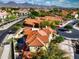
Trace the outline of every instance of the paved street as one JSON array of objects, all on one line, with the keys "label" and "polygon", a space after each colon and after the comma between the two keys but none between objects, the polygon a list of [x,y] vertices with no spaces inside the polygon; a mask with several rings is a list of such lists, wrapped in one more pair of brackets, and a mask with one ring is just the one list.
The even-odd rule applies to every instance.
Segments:
[{"label": "paved street", "polygon": [[[73,32],[69,33],[65,32],[67,31],[62,32],[64,31],[58,31],[59,34],[65,37],[69,38],[73,38],[75,41],[75,39],[79,39],[79,30],[73,28],[71,31]],[[73,26],[72,22],[71,22],[67,24],[69,24],[69,25]],[[73,19],[73,21],[74,21],[74,20]]]},{"label": "paved street", "polygon": [[[79,40],[79,30],[74,28],[73,28],[71,33],[63,32],[63,31],[58,31],[58,33],[63,36],[66,37],[66,40],[68,38],[73,40]],[[79,54],[74,53],[74,55],[75,56],[74,59],[79,59]],[[75,24],[72,24],[72,22],[68,23],[69,25],[74,26]],[[74,21],[74,20],[73,20]],[[73,22],[74,23],[74,22]],[[77,22],[76,22],[77,23]],[[67,25],[67,24],[66,24]]]},{"label": "paved street", "polygon": [[[3,30],[0,31],[0,43],[2,43],[3,40],[8,33],[11,30],[11,27],[15,24],[23,20],[24,17],[21,18],[19,21],[16,21],[6,25],[4,25],[5,28],[3,28]],[[0,28],[1,28],[1,27]],[[4,30],[5,29],[5,30]]]},{"label": "paved street", "polygon": [[16,23],[23,20],[24,16],[22,16],[22,17],[18,19],[15,21],[8,23],[7,24],[0,27],[0,30],[6,30],[7,29]]},{"label": "paved street", "polygon": [[59,31],[59,34],[66,37],[71,38],[73,38],[75,41],[75,39],[79,39],[79,30],[74,29],[73,28],[72,33],[63,32]]}]

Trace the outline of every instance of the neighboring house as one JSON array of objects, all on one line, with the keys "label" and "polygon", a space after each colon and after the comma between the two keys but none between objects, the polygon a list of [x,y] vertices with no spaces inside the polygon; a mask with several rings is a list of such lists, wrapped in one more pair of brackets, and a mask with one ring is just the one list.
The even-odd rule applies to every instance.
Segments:
[{"label": "neighboring house", "polygon": [[68,12],[67,10],[62,10],[61,12],[62,16],[67,16]]},{"label": "neighboring house", "polygon": [[71,15],[73,15],[73,16],[78,13],[78,11],[74,11],[76,10],[72,11]]},{"label": "neighboring house", "polygon": [[45,20],[52,22],[53,21],[61,21],[62,23],[62,20],[63,22],[62,17],[58,16],[52,17],[54,16],[47,16],[43,17],[37,17],[34,19],[29,18],[25,19],[24,24],[25,26],[34,27],[40,27],[40,23],[44,21]]},{"label": "neighboring house", "polygon": [[19,12],[20,15],[23,15],[28,14],[28,9],[20,9],[16,12]]},{"label": "neighboring house", "polygon": [[24,24],[25,26],[32,27],[39,27],[41,22],[41,20],[34,19],[28,18],[29,19],[25,19]]},{"label": "neighboring house", "polygon": [[40,20],[44,20],[53,21],[62,21],[63,20],[61,16],[47,16],[43,17],[40,17]]},{"label": "neighboring house", "polygon": [[[22,50],[23,52],[22,51],[23,57],[25,59],[27,59],[29,54],[31,53],[29,52],[36,52],[40,50],[41,49],[46,50],[48,47],[50,41],[55,38],[56,32],[55,30],[51,29],[51,27],[47,27],[47,26],[43,28],[40,28],[40,23],[45,20],[52,21],[62,21],[62,18],[58,16],[52,17],[54,16],[46,16],[44,17],[36,17],[35,19],[27,18],[24,20],[25,29],[24,27],[23,31],[23,35],[26,37],[25,42],[26,44],[24,46]],[[28,58],[30,59],[30,57]]]},{"label": "neighboring house", "polygon": [[76,10],[72,11],[71,15],[74,16],[75,19],[78,19],[79,15],[78,16],[78,11],[74,11]]},{"label": "neighboring house", "polygon": [[0,11],[0,17],[1,19],[5,19],[7,17],[8,13],[5,11]]},{"label": "neighboring house", "polygon": [[35,52],[41,48],[45,50],[47,49],[45,48],[47,48],[49,43],[51,40],[52,38],[53,40],[53,35],[56,34],[56,31],[51,29],[52,28],[48,27],[46,28],[41,29],[37,30],[34,30],[30,28],[28,28],[24,29],[24,35],[27,35],[26,43],[29,47],[31,52]]}]

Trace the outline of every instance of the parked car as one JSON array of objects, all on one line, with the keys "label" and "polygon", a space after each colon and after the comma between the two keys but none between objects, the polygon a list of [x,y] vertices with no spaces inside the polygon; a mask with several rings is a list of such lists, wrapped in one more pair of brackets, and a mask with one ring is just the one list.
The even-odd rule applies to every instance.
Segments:
[{"label": "parked car", "polygon": [[68,31],[68,29],[64,28],[60,28],[57,30],[62,31]]},{"label": "parked car", "polygon": [[16,32],[11,30],[7,32],[9,33],[7,34],[14,34]]},{"label": "parked car", "polygon": [[78,20],[75,20],[70,24],[75,25],[78,21]]}]

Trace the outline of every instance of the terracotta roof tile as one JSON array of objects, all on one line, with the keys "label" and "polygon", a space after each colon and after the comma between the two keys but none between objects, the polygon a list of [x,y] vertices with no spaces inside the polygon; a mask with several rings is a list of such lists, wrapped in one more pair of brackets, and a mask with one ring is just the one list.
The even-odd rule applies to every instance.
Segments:
[{"label": "terracotta roof tile", "polygon": [[24,29],[23,31],[25,35],[29,35],[32,34],[32,31],[29,27],[28,29]]},{"label": "terracotta roof tile", "polygon": [[49,29],[44,28],[43,29],[48,35],[52,33],[48,30]]},{"label": "terracotta roof tile", "polygon": [[26,43],[30,43],[29,44],[34,40],[35,40],[36,36],[36,34],[32,35],[31,37],[27,38]]},{"label": "terracotta roof tile", "polygon": [[62,19],[62,17],[58,16],[52,17],[54,16],[46,16],[44,17],[40,17],[40,20],[44,20],[53,21],[61,21]]},{"label": "terracotta roof tile", "polygon": [[47,35],[47,33],[45,31],[41,30],[39,30],[38,33],[43,36]]},{"label": "terracotta roof tile", "polygon": [[48,36],[49,38],[49,34],[54,33],[56,32],[49,27],[46,28],[45,28],[38,30],[33,30],[29,28],[28,29],[24,29],[24,31],[27,36],[26,43],[28,43],[29,46],[42,46],[48,42],[49,41]]},{"label": "terracotta roof tile", "polygon": [[41,21],[42,20],[34,19],[27,19],[23,22],[26,24],[35,25],[35,24],[39,24]]},{"label": "terracotta roof tile", "polygon": [[49,42],[48,41],[48,36],[38,36],[40,39],[41,40],[45,43]]},{"label": "terracotta roof tile", "polygon": [[40,46],[44,46],[44,44],[39,38],[35,38],[29,45],[30,46],[36,46],[36,47]]},{"label": "terracotta roof tile", "polygon": [[43,17],[38,17],[35,19],[28,18],[24,20],[25,25],[26,24],[35,25],[35,23],[40,24],[43,20],[54,21],[61,21],[62,19],[62,17],[58,16],[52,17],[54,16],[47,16]]}]

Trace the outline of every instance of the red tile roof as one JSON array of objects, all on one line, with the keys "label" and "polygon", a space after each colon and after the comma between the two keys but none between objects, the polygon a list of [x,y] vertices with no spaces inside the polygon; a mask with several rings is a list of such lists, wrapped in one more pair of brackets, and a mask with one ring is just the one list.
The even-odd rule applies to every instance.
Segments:
[{"label": "red tile roof", "polygon": [[37,37],[34,39],[33,40],[29,45],[30,46],[38,47],[43,46],[46,44],[44,43],[43,42],[40,38]]},{"label": "red tile roof", "polygon": [[29,46],[43,46],[49,41],[48,36],[49,38],[49,34],[53,33],[51,34],[56,33],[56,32],[49,27],[45,28],[38,30],[34,30],[27,28],[29,29],[24,29],[24,31],[25,33],[23,34],[27,35],[26,44],[27,42]]},{"label": "red tile roof", "polygon": [[28,29],[24,29],[23,31],[25,35],[29,35],[32,34],[32,31],[29,27]]},{"label": "red tile roof", "polygon": [[33,25],[38,24],[40,24],[41,20],[28,18],[29,19],[25,19],[24,23],[27,24]]},{"label": "red tile roof", "polygon": [[[48,42],[48,35],[47,34],[42,36],[42,34],[41,36],[38,32],[36,33],[27,39],[26,38],[26,43],[30,44],[28,45],[31,46],[44,46],[44,44]],[[38,34],[37,35],[37,33],[38,33]],[[43,42],[43,43],[42,44],[42,42]]]},{"label": "red tile roof", "polygon": [[44,17],[38,17],[34,19],[29,18],[25,19],[24,23],[27,24],[31,25],[40,24],[43,20],[54,21],[61,21],[62,19],[62,17],[58,16],[52,17],[54,16],[46,16]]},{"label": "red tile roof", "polygon": [[41,20],[45,20],[52,21],[61,21],[62,19],[62,17],[58,16],[52,17],[54,16],[46,16],[44,17],[40,17]]},{"label": "red tile roof", "polygon": [[48,36],[39,36],[40,41],[41,40],[45,43],[49,42],[48,41]]},{"label": "red tile roof", "polygon": [[38,33],[42,36],[48,35],[47,34],[45,31],[41,30],[39,30]]}]

